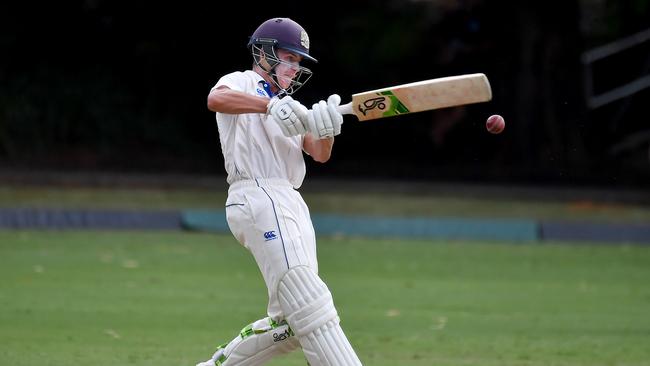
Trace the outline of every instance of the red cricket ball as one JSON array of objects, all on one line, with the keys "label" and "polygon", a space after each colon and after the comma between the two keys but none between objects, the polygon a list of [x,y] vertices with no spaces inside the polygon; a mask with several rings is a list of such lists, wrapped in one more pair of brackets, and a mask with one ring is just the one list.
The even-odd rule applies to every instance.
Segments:
[{"label": "red cricket ball", "polygon": [[505,122],[503,117],[499,115],[492,115],[487,119],[486,124],[486,128],[490,133],[494,134],[498,134],[502,132],[505,128]]}]

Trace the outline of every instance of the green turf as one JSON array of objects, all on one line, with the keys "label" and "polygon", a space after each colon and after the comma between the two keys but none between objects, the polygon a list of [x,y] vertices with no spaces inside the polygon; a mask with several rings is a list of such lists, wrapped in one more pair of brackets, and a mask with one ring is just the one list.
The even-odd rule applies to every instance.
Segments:
[{"label": "green turf", "polygon": [[[319,239],[320,273],[333,292],[345,330],[365,364],[377,366],[412,365],[550,366],[650,365],[650,248],[637,246],[534,244],[529,245],[494,243],[337,239]],[[249,254],[228,235],[169,232],[0,231],[0,365],[37,365],[190,365],[210,355],[214,344],[230,339],[247,323],[264,315],[266,296],[261,278]],[[297,352],[270,365],[305,365],[302,355]]]},{"label": "green turf", "polygon": [[[602,203],[581,200],[569,201],[560,201],[550,197],[545,200],[484,199],[438,194],[401,194],[366,192],[307,192],[302,194],[313,213],[339,213],[371,215],[468,217],[491,218],[514,218],[612,221],[631,223],[650,223],[650,208],[646,205]],[[222,210],[226,199],[226,188],[204,189],[177,189],[143,188],[133,189],[73,187],[69,188],[62,187],[8,186],[0,186],[0,207],[19,207],[90,208],[145,209],[211,209]]]}]

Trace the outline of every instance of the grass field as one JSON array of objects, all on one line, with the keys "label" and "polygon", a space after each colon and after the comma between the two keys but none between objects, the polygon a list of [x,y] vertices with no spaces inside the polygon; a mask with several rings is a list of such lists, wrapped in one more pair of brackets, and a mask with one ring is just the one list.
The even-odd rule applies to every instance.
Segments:
[{"label": "grass field", "polygon": [[[543,244],[405,241],[320,238],[319,243],[321,274],[332,290],[345,330],[366,366],[412,365],[549,366],[650,365],[650,249],[642,246]],[[0,231],[0,365],[173,365],[192,365],[210,355],[215,344],[231,339],[245,324],[264,316],[266,299],[262,280],[252,259],[229,235],[172,232]],[[291,366],[306,364],[298,351],[270,364]]]}]

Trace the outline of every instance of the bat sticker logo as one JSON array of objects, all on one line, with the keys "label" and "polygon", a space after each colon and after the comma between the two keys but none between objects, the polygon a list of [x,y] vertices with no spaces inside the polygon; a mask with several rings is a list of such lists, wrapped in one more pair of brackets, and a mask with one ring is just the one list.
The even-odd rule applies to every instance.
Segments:
[{"label": "bat sticker logo", "polygon": [[[365,116],[367,112],[376,108],[385,111],[381,114],[386,117],[410,112],[408,108],[390,91],[383,91],[385,92],[377,93],[378,97],[377,97],[364,101],[362,105],[359,105],[359,109],[363,114]],[[387,109],[387,103],[389,104]]]},{"label": "bat sticker logo", "polygon": [[385,102],[386,98],[382,96],[382,97],[373,98],[365,101],[363,102],[363,106],[359,104],[359,109],[363,114],[365,116],[367,111],[376,108],[380,108],[378,109],[383,110],[387,107],[386,106]]}]

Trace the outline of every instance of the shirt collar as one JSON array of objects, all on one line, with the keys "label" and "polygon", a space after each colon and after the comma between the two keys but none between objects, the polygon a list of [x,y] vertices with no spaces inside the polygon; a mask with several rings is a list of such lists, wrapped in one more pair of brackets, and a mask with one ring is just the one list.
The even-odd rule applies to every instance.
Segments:
[{"label": "shirt collar", "polygon": [[260,80],[258,83],[265,91],[266,92],[268,96],[272,98],[275,94],[273,93],[269,84],[264,80]]}]

